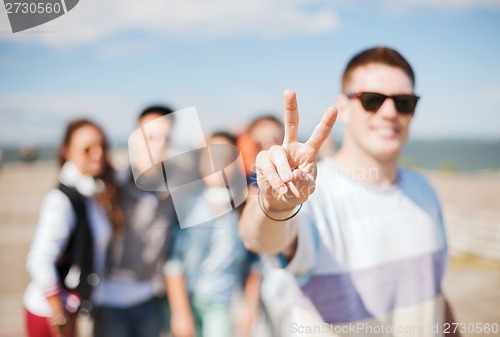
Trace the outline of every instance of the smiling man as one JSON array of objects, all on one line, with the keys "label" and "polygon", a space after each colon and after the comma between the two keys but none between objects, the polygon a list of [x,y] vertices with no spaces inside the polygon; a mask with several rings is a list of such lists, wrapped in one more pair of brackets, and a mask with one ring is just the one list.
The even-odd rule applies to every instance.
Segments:
[{"label": "smiling man", "polygon": [[341,149],[332,157],[325,159],[317,165],[316,160],[320,146],[328,136],[335,122],[337,109],[329,108],[307,142],[299,144],[297,136],[299,118],[295,94],[291,91],[285,91],[285,139],[283,144],[259,153],[256,164],[260,194],[248,202],[241,219],[241,233],[248,248],[269,255],[268,261],[278,264],[293,276],[295,301],[286,306],[281,318],[291,326],[308,327],[304,331],[314,331],[313,327],[322,326],[320,333],[339,333],[343,335],[410,336],[441,336],[445,322],[453,321],[441,288],[446,261],[446,241],[440,206],[434,190],[424,177],[398,165],[401,150],[406,142],[419,97],[414,94],[415,76],[409,63],[395,50],[383,46],[363,51],[352,58],[345,69],[342,81],[342,91],[337,100],[339,117],[346,127]]}]

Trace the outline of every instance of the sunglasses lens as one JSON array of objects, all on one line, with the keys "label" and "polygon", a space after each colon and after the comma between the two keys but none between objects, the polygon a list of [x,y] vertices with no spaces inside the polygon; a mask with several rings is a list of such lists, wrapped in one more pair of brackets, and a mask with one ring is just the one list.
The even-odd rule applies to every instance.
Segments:
[{"label": "sunglasses lens", "polygon": [[387,98],[392,98],[394,102],[396,110],[401,114],[410,114],[414,113],[417,103],[420,97],[415,95],[401,95],[387,96],[379,93],[369,92],[361,92],[363,93],[352,94],[348,94],[349,99],[355,97],[359,99],[365,111],[372,112],[376,112],[382,105]]},{"label": "sunglasses lens", "polygon": [[419,97],[412,95],[398,95],[393,98],[395,103],[396,109],[401,113],[406,114],[410,114],[414,112],[418,101]]},{"label": "sunglasses lens", "polygon": [[386,99],[386,96],[381,94],[373,93],[363,93],[359,96],[363,107],[366,111],[371,111],[373,112],[378,110]]}]

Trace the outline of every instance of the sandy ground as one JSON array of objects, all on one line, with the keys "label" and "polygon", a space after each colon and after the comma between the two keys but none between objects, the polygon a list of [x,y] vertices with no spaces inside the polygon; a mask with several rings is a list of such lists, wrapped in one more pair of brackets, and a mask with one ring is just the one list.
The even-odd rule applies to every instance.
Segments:
[{"label": "sandy ground", "polygon": [[[467,323],[500,323],[500,255],[496,251],[500,246],[500,173],[457,174],[433,172],[424,172],[434,184],[442,201],[450,239],[450,250],[453,256],[449,264],[444,286],[447,295],[454,309],[457,321]],[[41,199],[46,192],[56,183],[56,166],[51,163],[37,163],[35,164],[5,164],[0,170],[0,271],[0,337],[20,337],[25,336],[23,329],[22,294],[29,281],[29,277],[25,270],[25,261],[36,222]],[[465,336],[494,336],[495,334],[466,333]]]}]

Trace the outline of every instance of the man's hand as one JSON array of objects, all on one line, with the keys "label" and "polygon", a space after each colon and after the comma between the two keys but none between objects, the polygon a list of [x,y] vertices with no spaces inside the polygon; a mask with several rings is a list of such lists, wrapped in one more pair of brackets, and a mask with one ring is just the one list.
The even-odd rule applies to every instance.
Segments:
[{"label": "man's hand", "polygon": [[76,320],[76,314],[67,314],[64,316],[54,315],[48,319],[50,327],[51,335],[55,337],[71,337],[75,336]]},{"label": "man's hand", "polygon": [[310,195],[314,192],[317,173],[317,158],[320,147],[329,135],[337,117],[337,108],[329,107],[306,143],[298,143],[298,134],[299,116],[295,92],[287,89],[284,93],[284,103],[285,113],[284,118],[285,136],[282,146],[273,146],[267,151],[261,151],[258,155],[256,160],[257,180],[264,205],[268,211],[283,211],[290,210],[307,200]]},{"label": "man's hand", "polygon": [[292,219],[294,207],[305,202],[314,191],[317,167],[316,161],[320,147],[329,135],[335,122],[337,114],[337,109],[333,107],[328,108],[306,143],[298,143],[298,133],[299,117],[295,93],[288,89],[284,93],[284,100],[285,114],[284,118],[285,130],[285,136],[282,146],[273,146],[267,151],[263,151],[258,154],[256,162],[257,180],[260,192],[261,204],[264,212],[260,209],[258,198],[254,196],[247,199],[247,203],[240,219],[240,232],[246,247],[252,251],[269,254],[284,253],[290,259],[294,256],[297,242],[297,222]]}]

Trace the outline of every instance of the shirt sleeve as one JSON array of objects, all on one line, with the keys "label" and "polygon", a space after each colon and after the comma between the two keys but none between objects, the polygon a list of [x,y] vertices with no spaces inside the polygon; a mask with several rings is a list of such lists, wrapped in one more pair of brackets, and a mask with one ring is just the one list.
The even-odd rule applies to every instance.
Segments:
[{"label": "shirt sleeve", "polygon": [[75,226],[75,214],[70,201],[66,195],[59,190],[55,189],[47,194],[42,203],[38,222],[30,249],[28,254],[26,267],[32,278],[33,282],[37,284],[42,289],[46,296],[50,296],[59,292],[59,284],[60,284],[56,267],[56,262],[68,243],[71,234]]}]

